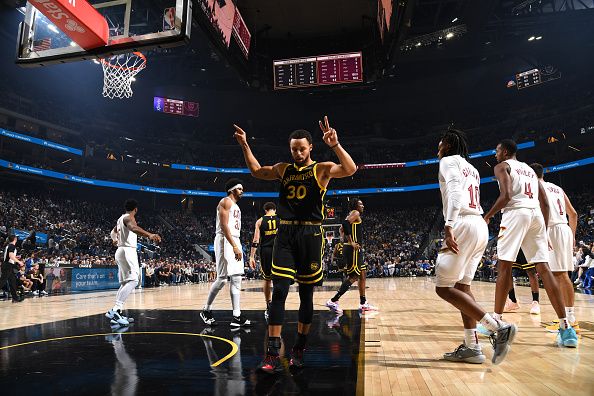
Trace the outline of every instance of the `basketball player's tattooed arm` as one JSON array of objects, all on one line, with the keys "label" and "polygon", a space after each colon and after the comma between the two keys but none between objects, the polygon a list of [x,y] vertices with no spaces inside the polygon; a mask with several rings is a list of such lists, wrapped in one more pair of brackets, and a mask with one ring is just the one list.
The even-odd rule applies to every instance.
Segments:
[{"label": "basketball player's tattooed arm", "polygon": [[124,225],[131,231],[138,235],[146,237],[153,241],[157,243],[161,242],[161,238],[158,234],[154,234],[147,231],[143,229],[139,226],[137,224],[134,216],[130,215],[124,219]]},{"label": "basketball player's tattooed arm", "polygon": [[575,244],[575,240],[577,225],[578,216],[577,212],[573,206],[571,202],[565,193],[564,194],[564,198],[565,202],[566,210],[568,217],[569,227],[571,228],[573,236],[573,247]]},{"label": "basketball player's tattooed arm", "polygon": [[272,166],[261,166],[260,164],[253,154],[247,142],[247,136],[244,130],[238,126],[234,124],[235,131],[234,136],[241,147],[247,167],[248,167],[252,176],[259,179],[266,180],[280,180],[287,164],[283,163],[278,163]]},{"label": "basketball player's tattooed arm", "polygon": [[357,167],[351,156],[348,153],[339,143],[336,130],[330,126],[327,115],[325,116],[323,122],[319,120],[319,126],[323,133],[323,140],[334,152],[337,156],[339,160],[339,164],[332,162],[323,162],[318,164],[317,171],[318,169],[317,176],[320,183],[325,189],[332,178],[344,178],[352,175],[356,172]]},{"label": "basketball player's tattooed arm", "polygon": [[250,252],[250,256],[249,261],[250,268],[255,269],[255,256],[257,248],[253,244],[258,244],[260,241],[260,227],[262,222],[262,218],[259,218],[256,223],[255,226],[254,235]]},{"label": "basketball player's tattooed arm", "polygon": [[512,194],[511,189],[512,184],[511,181],[510,170],[509,165],[505,162],[501,162],[495,166],[494,170],[494,174],[499,183],[500,194],[490,210],[484,215],[484,219],[488,224],[493,216],[506,206],[510,199]]},{"label": "basketball player's tattooed arm", "polygon": [[236,244],[231,234],[228,224],[230,209],[232,205],[231,199],[227,198],[223,198],[219,203],[219,214],[220,218],[219,221],[224,235],[226,239],[233,248],[233,252],[236,260],[240,261],[242,258],[242,253],[240,248]]}]

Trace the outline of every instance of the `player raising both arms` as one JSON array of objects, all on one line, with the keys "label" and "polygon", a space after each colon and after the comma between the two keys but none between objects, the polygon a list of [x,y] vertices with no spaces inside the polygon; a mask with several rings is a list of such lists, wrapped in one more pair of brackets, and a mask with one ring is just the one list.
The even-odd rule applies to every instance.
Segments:
[{"label": "player raising both arms", "polygon": [[313,316],[313,296],[314,286],[322,284],[323,276],[322,256],[324,239],[321,225],[324,218],[323,209],[323,201],[330,179],[352,176],[356,170],[355,163],[339,142],[336,130],[330,127],[327,116],[323,122],[319,122],[324,141],[337,156],[340,163],[328,162],[317,163],[310,158],[313,147],[311,134],[305,130],[296,130],[289,135],[289,146],[294,163],[278,163],[272,166],[261,166],[248,145],[246,133],[239,127],[235,125],[235,136],[242,149],[247,165],[253,177],[265,180],[280,180],[278,215],[280,222],[273,250],[272,275],[274,287],[269,311],[268,344],[265,358],[258,368],[267,373],[273,373],[283,370],[280,359],[281,331],[284,320],[285,304],[290,285],[296,280],[299,284],[299,292],[300,302],[296,342],[292,349],[290,363],[291,367],[302,367],[305,347]]}]

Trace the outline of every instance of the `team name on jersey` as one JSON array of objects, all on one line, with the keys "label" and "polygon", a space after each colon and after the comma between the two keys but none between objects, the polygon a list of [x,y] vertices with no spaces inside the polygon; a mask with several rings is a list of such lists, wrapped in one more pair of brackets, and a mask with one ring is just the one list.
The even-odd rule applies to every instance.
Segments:
[{"label": "team name on jersey", "polygon": [[290,175],[284,179],[283,178],[282,184],[283,182],[283,186],[286,186],[289,182],[298,180],[301,181],[316,177],[315,176],[313,170],[311,170],[307,172],[302,174],[294,175]]},{"label": "team name on jersey", "polygon": [[530,178],[534,178],[535,176],[534,172],[528,170],[517,168],[515,170],[517,174],[521,176],[525,176]]},{"label": "team name on jersey", "polygon": [[265,236],[276,235],[278,231],[276,228],[275,230],[273,230],[265,231],[264,234]]},{"label": "team name on jersey", "polygon": [[468,177],[470,176],[480,183],[480,178],[478,172],[474,169],[470,167],[466,167],[462,169],[462,175],[463,173],[464,177]]}]

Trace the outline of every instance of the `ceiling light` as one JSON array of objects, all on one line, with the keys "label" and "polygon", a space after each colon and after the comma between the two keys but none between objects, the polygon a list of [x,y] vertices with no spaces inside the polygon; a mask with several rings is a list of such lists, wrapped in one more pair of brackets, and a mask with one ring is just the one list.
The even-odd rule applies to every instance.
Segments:
[{"label": "ceiling light", "polygon": [[416,45],[417,47],[421,46],[421,42],[417,42]]},{"label": "ceiling light", "polygon": [[448,32],[445,37],[447,38],[445,39],[449,39],[453,37],[454,35],[454,33],[450,32]]},{"label": "ceiling light", "polygon": [[535,36],[531,36],[528,40],[528,41],[532,41],[535,40]]},{"label": "ceiling light", "polygon": [[539,40],[543,39],[542,38],[542,36],[538,36],[534,39]]},{"label": "ceiling light", "polygon": [[456,17],[450,22],[454,23],[459,20],[458,19],[457,17]]}]

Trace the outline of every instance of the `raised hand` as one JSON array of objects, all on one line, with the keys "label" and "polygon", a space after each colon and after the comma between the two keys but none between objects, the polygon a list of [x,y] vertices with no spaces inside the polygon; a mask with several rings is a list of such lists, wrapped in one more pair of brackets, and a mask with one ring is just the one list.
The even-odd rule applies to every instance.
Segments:
[{"label": "raised hand", "polygon": [[338,145],[338,138],[337,133],[335,129],[330,127],[329,121],[327,116],[324,116],[324,121],[319,121],[320,128],[323,133],[323,139],[326,144],[331,147]]},{"label": "raised hand", "polygon": [[245,131],[240,127],[234,124],[233,124],[235,131],[234,136],[239,144],[242,145],[247,143],[247,135]]},{"label": "raised hand", "polygon": [[157,234],[151,234],[149,237],[150,240],[154,242],[159,243],[161,242],[161,237]]}]

